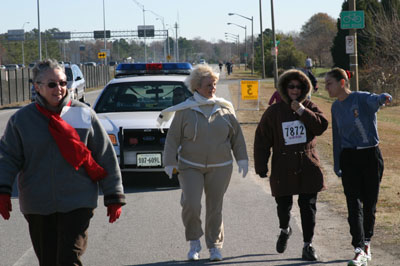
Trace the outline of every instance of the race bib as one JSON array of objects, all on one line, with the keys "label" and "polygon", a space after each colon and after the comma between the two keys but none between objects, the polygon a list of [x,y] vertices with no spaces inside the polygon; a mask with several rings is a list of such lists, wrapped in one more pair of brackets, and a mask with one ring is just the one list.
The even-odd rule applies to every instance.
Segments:
[{"label": "race bib", "polygon": [[307,138],[306,135],[306,130],[305,126],[301,121],[297,120],[293,121],[287,122],[282,123],[283,136],[285,143],[285,145],[291,145],[296,144],[305,143]]},{"label": "race bib", "polygon": [[91,127],[91,116],[90,109],[85,107],[76,107],[64,106],[62,110],[60,115],[63,120],[65,121],[74,128],[76,129],[81,128],[86,129]]}]

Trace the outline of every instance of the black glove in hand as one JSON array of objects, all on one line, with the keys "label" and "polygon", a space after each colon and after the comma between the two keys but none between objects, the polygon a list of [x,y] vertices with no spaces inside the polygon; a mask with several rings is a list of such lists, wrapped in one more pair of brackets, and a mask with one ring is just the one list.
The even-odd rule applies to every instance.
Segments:
[{"label": "black glove in hand", "polygon": [[267,172],[263,172],[258,174],[260,178],[266,178],[267,176]]}]

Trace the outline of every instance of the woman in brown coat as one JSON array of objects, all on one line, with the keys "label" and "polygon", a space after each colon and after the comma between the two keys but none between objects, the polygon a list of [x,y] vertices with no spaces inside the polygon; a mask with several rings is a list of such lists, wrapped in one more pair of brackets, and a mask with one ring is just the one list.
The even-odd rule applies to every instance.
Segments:
[{"label": "woman in brown coat", "polygon": [[266,177],[268,172],[268,161],[272,150],[272,170],[270,178],[270,185],[272,193],[277,203],[277,210],[281,232],[276,245],[277,253],[283,253],[287,245],[287,241],[293,230],[289,227],[290,213],[293,203],[293,195],[299,195],[298,202],[300,209],[304,243],[302,254],[304,260],[313,261],[318,259],[311,242],[314,234],[317,193],[325,188],[324,181],[316,148],[316,136],[321,135],[327,128],[328,122],[320,109],[316,105],[307,99],[307,95],[311,92],[312,86],[311,82],[305,74],[298,70],[288,70],[281,75],[278,82],[278,89],[283,101],[269,107],[262,116],[255,133],[254,149],[255,171],[261,177]]}]

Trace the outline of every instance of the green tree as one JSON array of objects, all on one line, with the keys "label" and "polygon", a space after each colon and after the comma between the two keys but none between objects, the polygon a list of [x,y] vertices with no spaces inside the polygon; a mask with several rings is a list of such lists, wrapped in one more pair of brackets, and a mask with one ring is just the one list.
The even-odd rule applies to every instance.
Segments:
[{"label": "green tree", "polygon": [[299,37],[299,48],[306,54],[318,62],[320,66],[323,65],[327,65],[332,62],[330,51],[330,47],[332,46],[333,36],[335,36],[337,31],[336,26],[336,20],[325,13],[317,13],[310,18],[302,27]]},{"label": "green tree", "polygon": [[[303,52],[299,51],[294,45],[294,41],[291,35],[281,33],[276,35],[276,39],[279,40],[278,51],[278,69],[289,69],[292,67],[302,67],[304,63],[306,56]],[[271,50],[273,47],[272,34],[272,30],[266,29],[263,34],[264,43],[265,67],[265,71],[267,76],[273,76],[274,60],[274,56],[271,55]],[[261,45],[261,36],[259,35],[255,42],[255,69],[258,73],[262,71],[262,64],[261,53],[260,49]]]},{"label": "green tree", "polygon": [[[358,63],[361,68],[365,64],[365,59],[370,55],[372,50],[376,47],[376,37],[367,37],[363,32],[372,30],[374,26],[373,20],[374,21],[377,15],[380,11],[382,7],[378,0],[356,0],[356,9],[364,11],[365,27],[364,29],[357,30],[358,36],[357,35]],[[349,57],[345,51],[345,36],[349,35],[349,30],[342,30],[340,27],[340,19],[338,19],[337,24],[338,32],[334,39],[333,45],[331,49],[332,56],[334,63],[334,65],[345,69],[349,69]],[[342,11],[348,11],[349,7],[348,1],[345,1],[342,5]]]}]

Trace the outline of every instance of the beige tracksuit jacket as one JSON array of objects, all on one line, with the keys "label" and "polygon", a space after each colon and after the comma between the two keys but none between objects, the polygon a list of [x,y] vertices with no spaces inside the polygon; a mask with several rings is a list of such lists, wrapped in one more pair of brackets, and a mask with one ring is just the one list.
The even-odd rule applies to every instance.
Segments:
[{"label": "beige tracksuit jacket", "polygon": [[177,165],[180,170],[188,167],[197,168],[205,168],[225,166],[233,163],[232,150],[236,161],[243,160],[248,160],[245,141],[239,123],[235,117],[229,110],[218,105],[214,105],[209,118],[200,107],[195,107],[182,110],[176,112],[168,132],[164,150],[164,165],[169,166]]}]

